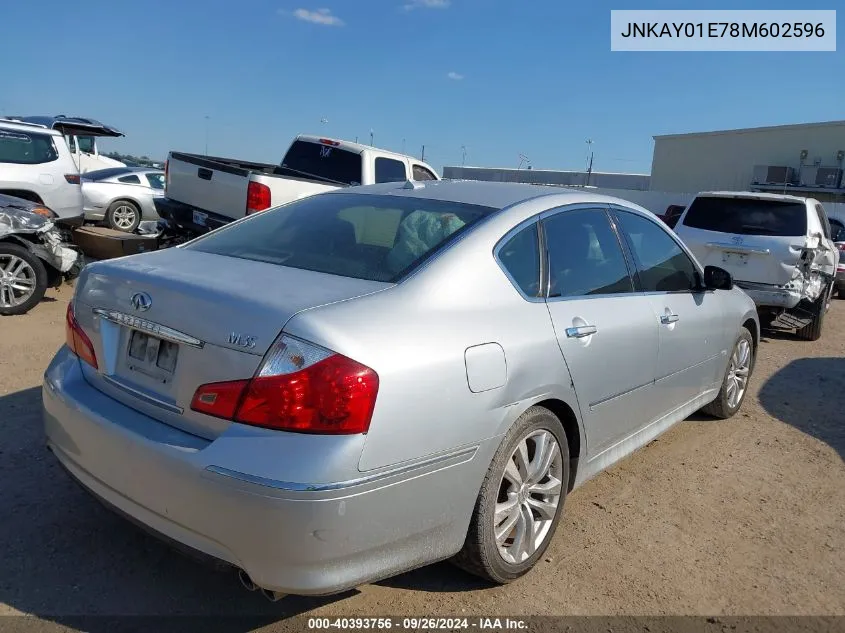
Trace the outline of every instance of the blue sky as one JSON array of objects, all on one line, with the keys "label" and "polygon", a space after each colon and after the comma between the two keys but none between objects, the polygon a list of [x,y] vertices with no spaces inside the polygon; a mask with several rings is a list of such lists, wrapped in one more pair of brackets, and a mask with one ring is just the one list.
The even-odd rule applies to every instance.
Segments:
[{"label": "blue sky", "polygon": [[[801,5],[780,0],[720,4],[672,2],[605,2],[441,0],[150,0],[138,2],[29,0],[5,5],[0,53],[0,115],[63,114],[94,117],[124,130],[126,139],[103,141],[103,148],[164,158],[169,150],[204,152],[207,115],[210,154],[277,163],[294,134],[313,133],[366,141],[372,128],[377,146],[417,154],[426,144],[426,160],[436,166],[461,164],[463,144],[467,149],[466,164],[516,167],[522,152],[535,168],[583,169],[587,138],[592,138],[596,170],[649,172],[654,134],[845,119],[845,56],[840,42],[837,53],[627,53],[610,51],[610,9],[796,9]],[[838,3],[807,0],[803,9],[832,9]]]}]

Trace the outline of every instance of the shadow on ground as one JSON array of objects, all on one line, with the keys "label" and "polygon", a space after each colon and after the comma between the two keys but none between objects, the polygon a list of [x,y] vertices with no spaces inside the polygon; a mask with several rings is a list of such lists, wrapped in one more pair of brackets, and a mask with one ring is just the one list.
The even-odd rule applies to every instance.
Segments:
[{"label": "shadow on ground", "polygon": [[[123,628],[117,624],[138,621],[139,628],[163,630],[172,625],[174,630],[201,629],[236,633],[275,623],[323,605],[338,604],[357,592],[324,598],[286,597],[275,603],[242,588],[234,572],[221,572],[186,557],[101,506],[70,479],[45,446],[41,415],[41,388],[33,388],[0,397],[0,541],[0,603],[60,625],[99,633]],[[390,587],[435,591],[464,591],[481,587],[472,577],[444,563],[383,582]],[[121,616],[120,623],[110,616]],[[143,616],[157,616],[153,621]]]},{"label": "shadow on ground", "polygon": [[758,396],[761,404],[768,414],[827,444],[845,461],[845,429],[843,407],[845,403],[845,357],[829,357],[825,358],[806,358],[794,360],[773,374],[761,388]]}]

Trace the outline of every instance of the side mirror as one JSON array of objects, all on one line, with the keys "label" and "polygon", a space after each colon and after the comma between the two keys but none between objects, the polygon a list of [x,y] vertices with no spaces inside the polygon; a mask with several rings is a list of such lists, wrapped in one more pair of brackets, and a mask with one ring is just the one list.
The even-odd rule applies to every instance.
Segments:
[{"label": "side mirror", "polygon": [[727,271],[719,267],[707,265],[704,269],[703,279],[705,288],[711,290],[731,290],[733,287],[733,280],[731,274]]}]

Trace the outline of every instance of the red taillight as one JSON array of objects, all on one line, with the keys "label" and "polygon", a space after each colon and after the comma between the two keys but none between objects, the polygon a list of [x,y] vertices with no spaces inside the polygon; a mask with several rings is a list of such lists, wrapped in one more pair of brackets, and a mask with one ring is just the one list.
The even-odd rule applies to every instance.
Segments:
[{"label": "red taillight", "polygon": [[81,182],[81,178],[79,174],[65,174],[65,178],[68,183],[73,184],[80,184]]},{"label": "red taillight", "polygon": [[840,251],[845,252],[845,242],[837,244],[838,248]]},{"label": "red taillight", "polygon": [[164,171],[165,185],[167,184],[169,171],[169,158],[165,161],[164,166]]},{"label": "red taillight", "polygon": [[267,185],[257,182],[249,182],[247,194],[247,215],[256,212],[265,210],[269,208],[271,204],[271,194],[270,189]]},{"label": "red taillight", "polygon": [[249,380],[204,384],[196,390],[191,406],[193,410],[245,424],[280,430],[320,434],[360,434],[368,431],[374,408],[379,382],[377,374],[371,369],[344,356],[332,353],[291,337],[283,336],[268,353],[255,377]]},{"label": "red taillight", "polygon": [[198,388],[192,400],[191,409],[214,416],[230,419],[234,418],[237,407],[245,388],[249,384],[248,380],[214,383],[204,385]]},{"label": "red taillight", "polygon": [[328,145],[334,147],[340,146],[340,142],[329,139],[322,138],[318,140],[321,144]]},{"label": "red taillight", "polygon": [[69,349],[82,360],[96,369],[98,368],[97,360],[92,343],[87,335],[81,328],[75,317],[73,310],[72,303],[69,303],[66,315],[66,343]]}]

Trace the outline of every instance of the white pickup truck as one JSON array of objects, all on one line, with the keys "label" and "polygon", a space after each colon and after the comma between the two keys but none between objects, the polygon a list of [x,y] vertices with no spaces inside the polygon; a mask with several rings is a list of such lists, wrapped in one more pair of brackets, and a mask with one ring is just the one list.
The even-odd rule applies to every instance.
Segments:
[{"label": "white pickup truck", "polygon": [[265,164],[176,152],[170,152],[165,166],[166,180],[165,193],[155,201],[157,211],[173,229],[188,233],[200,234],[248,215],[312,195],[341,187],[410,180],[419,181],[440,179],[436,172],[427,164],[412,157],[356,143],[313,136],[300,135],[295,138],[279,165]]}]

